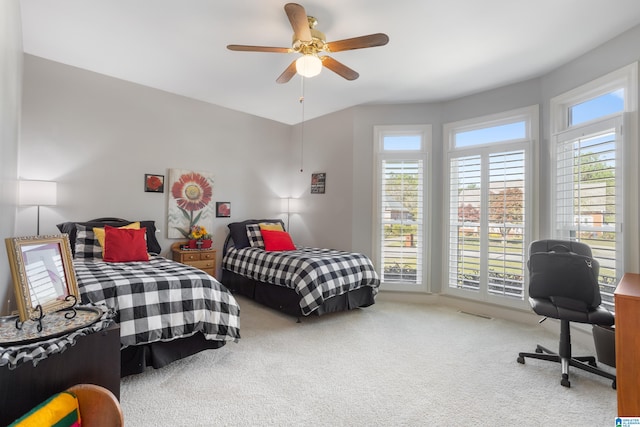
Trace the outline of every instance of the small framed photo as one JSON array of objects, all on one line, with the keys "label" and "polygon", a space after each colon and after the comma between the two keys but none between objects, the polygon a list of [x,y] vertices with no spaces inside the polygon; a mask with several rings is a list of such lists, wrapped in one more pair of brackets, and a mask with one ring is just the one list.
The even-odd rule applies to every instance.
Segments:
[{"label": "small framed photo", "polygon": [[144,185],[145,191],[146,192],[164,193],[164,175],[149,174],[145,174],[145,181]]},{"label": "small framed photo", "polygon": [[229,202],[216,202],[216,217],[230,217],[231,215],[231,203]]},{"label": "small framed photo", "polygon": [[313,173],[311,179],[311,194],[324,194],[325,192],[326,177],[326,173]]}]

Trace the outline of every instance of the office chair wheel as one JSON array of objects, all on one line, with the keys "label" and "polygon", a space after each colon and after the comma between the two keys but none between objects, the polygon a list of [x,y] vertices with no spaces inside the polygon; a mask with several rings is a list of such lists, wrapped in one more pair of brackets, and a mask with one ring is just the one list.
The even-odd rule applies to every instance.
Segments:
[{"label": "office chair wheel", "polygon": [[540,347],[536,347],[535,352],[537,353],[541,353],[539,354],[543,353],[543,351]]},{"label": "office chair wheel", "polygon": [[523,356],[518,356],[517,361],[517,362],[521,364],[525,364],[525,360]]},{"label": "office chair wheel", "polygon": [[570,388],[570,382],[568,378],[568,375],[564,374],[563,373],[561,381],[561,385],[565,387]]}]

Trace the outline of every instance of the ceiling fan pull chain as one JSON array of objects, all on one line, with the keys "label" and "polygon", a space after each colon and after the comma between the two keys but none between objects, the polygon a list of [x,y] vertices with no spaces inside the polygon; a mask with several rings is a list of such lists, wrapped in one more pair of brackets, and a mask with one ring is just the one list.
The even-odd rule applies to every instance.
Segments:
[{"label": "ceiling fan pull chain", "polygon": [[299,99],[299,102],[301,106],[301,138],[300,161],[300,172],[303,173],[303,165],[304,143],[304,133],[305,111],[304,106],[305,84],[304,86],[305,78],[301,75],[301,95]]}]

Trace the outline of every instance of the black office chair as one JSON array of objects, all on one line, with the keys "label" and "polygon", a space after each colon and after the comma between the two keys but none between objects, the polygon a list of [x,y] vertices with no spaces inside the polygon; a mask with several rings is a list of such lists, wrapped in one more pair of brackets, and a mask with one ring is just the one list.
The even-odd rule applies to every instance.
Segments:
[{"label": "black office chair", "polygon": [[569,373],[569,365],[613,380],[612,387],[616,388],[616,375],[599,369],[594,356],[572,357],[571,352],[570,322],[575,322],[610,326],[614,324],[614,315],[601,305],[601,296],[598,282],[599,264],[592,256],[591,248],[583,243],[573,241],[553,240],[541,240],[533,242],[530,246],[528,266],[529,270],[529,301],[534,312],[545,317],[540,322],[550,318],[560,319],[561,328],[558,354],[540,345],[536,347],[535,353],[520,352],[517,360],[520,364],[525,364],[525,357],[561,363],[562,374],[561,385],[570,388]]}]

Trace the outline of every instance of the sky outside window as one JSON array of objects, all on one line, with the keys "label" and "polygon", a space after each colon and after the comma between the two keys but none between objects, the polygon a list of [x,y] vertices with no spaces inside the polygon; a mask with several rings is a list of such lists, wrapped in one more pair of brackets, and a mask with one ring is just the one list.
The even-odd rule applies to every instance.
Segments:
[{"label": "sky outside window", "polygon": [[624,111],[624,90],[620,89],[615,91],[599,96],[573,106],[569,108],[569,126],[577,125],[597,118]]},{"label": "sky outside window", "polygon": [[[461,148],[521,139],[527,138],[526,121],[518,121],[518,122],[455,133],[455,148]],[[624,111],[624,89],[619,89],[569,107],[569,126],[577,125],[595,119]],[[388,135],[384,137],[383,150],[388,151],[419,151],[422,147],[422,136],[415,134],[406,135]]]},{"label": "sky outside window", "polygon": [[489,127],[462,132],[455,133],[455,147],[460,148],[512,140],[522,139],[526,138],[526,125],[525,120],[513,123]]},{"label": "sky outside window", "polygon": [[393,136],[384,136],[383,145],[383,150],[388,151],[421,151],[422,139],[421,135],[395,135]]}]

